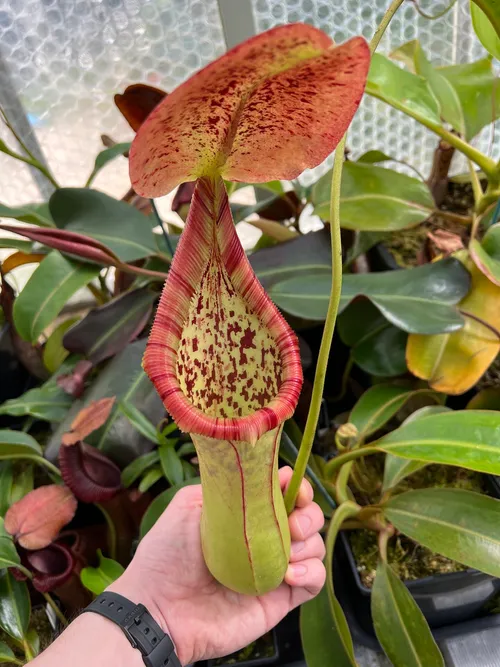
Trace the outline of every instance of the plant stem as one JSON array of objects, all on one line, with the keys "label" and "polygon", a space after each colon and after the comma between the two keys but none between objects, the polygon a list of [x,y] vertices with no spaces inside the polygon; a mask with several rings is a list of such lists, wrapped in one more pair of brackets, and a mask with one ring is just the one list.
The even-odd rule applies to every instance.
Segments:
[{"label": "plant stem", "polygon": [[[36,462],[38,462],[45,467],[56,476],[56,477],[61,478],[61,473],[59,469],[53,464],[49,461],[43,457],[41,457],[36,459]],[[33,457],[25,457],[30,459]],[[20,457],[15,457],[18,458],[22,458]]]},{"label": "plant stem", "polygon": [[[495,161],[490,158],[461,138],[457,135],[447,130],[438,123],[431,120],[404,105],[392,100],[390,105],[416,120],[442,138],[479,166],[490,181],[495,184],[499,183],[500,174]],[[373,96],[385,101],[387,101],[374,91],[369,93]]]},{"label": "plant stem", "polygon": [[471,161],[472,160],[467,160],[470,174],[471,178],[471,184],[473,192],[474,200],[476,207],[477,207],[483,196],[483,192],[478,175]]},{"label": "plant stem", "polygon": [[154,199],[150,199],[152,210],[155,217],[162,230],[165,241],[168,249],[171,255],[171,260],[174,255],[174,250],[171,243],[170,239],[168,235],[167,229],[165,229],[165,224],[163,220],[160,216],[157,209]]},{"label": "plant stem", "polygon": [[27,661],[29,662],[33,660],[35,656],[32,652],[28,642],[26,638],[23,637],[22,642],[25,655]]},{"label": "plant stem", "polygon": [[293,511],[300,486],[304,476],[313,444],[320,412],[326,373],[340,299],[342,282],[342,254],[340,220],[340,191],[346,136],[344,136],[336,148],[333,168],[330,207],[330,224],[332,259],[332,286],[316,369],[310,407],[300,448],[290,484],[285,495],[285,504],[288,514]]},{"label": "plant stem", "polygon": [[325,474],[327,478],[332,478],[335,472],[345,464],[359,458],[381,452],[378,448],[373,446],[365,446],[338,455],[326,463],[325,470]]},{"label": "plant stem", "polygon": [[379,532],[378,539],[378,544],[379,548],[380,556],[383,562],[387,564],[387,547],[389,539],[394,535],[394,529],[392,525],[388,525],[387,527]]},{"label": "plant stem", "polygon": [[340,505],[350,501],[350,497],[347,491],[347,485],[354,461],[350,461],[341,468],[336,481],[335,486],[337,503]]},{"label": "plant stem", "polygon": [[95,503],[103,515],[106,521],[108,527],[109,539],[109,547],[110,557],[114,560],[116,560],[116,553],[117,537],[116,528],[114,523],[110,515],[101,503]]},{"label": "plant stem", "polygon": [[381,22],[376,30],[374,35],[370,43],[370,50],[372,54],[374,53],[380,43],[381,39],[394,15],[397,10],[403,2],[405,0],[393,0],[393,1],[387,10]]},{"label": "plant stem", "polygon": [[[332,509],[336,509],[336,504],[331,496],[316,473],[312,469],[309,464],[306,469],[307,474],[313,483],[316,487],[318,493],[320,493],[327,503]],[[282,437],[286,442],[289,448],[297,455],[298,451],[294,443],[288,434],[283,430]]]},{"label": "plant stem", "polygon": [[[290,484],[285,495],[285,504],[288,514],[293,510],[301,483],[304,476],[313,444],[320,412],[326,373],[340,300],[342,283],[342,256],[340,206],[340,192],[346,140],[345,134],[336,148],[332,176],[330,206],[330,225],[332,260],[332,285],[327,313],[318,357],[310,406],[302,441]],[[376,31],[370,43],[371,54],[375,51],[394,14],[404,0],[393,0]]]},{"label": "plant stem", "polygon": [[47,169],[37,160],[34,158],[24,156],[15,152],[8,148],[9,147],[4,146],[2,152],[12,157],[17,160],[25,163],[35,168],[43,174],[51,183],[56,189],[61,188],[57,182]]},{"label": "plant stem", "polygon": [[124,263],[116,264],[116,268],[117,268],[127,273],[137,274],[159,279],[163,281],[166,280],[168,274],[161,272],[156,271],[143,268]]},{"label": "plant stem", "polygon": [[443,218],[447,219],[453,222],[457,222],[466,225],[471,225],[473,221],[473,216],[467,216],[454,213],[450,211],[446,211],[441,209],[435,209],[434,214],[438,215]]},{"label": "plant stem", "polygon": [[417,11],[421,16],[429,20],[435,20],[440,18],[450,11],[454,6],[458,0],[452,0],[448,6],[434,15],[427,14],[424,10],[421,9],[418,3],[418,0],[411,0],[414,4]]},{"label": "plant stem", "polygon": [[52,609],[59,620],[64,627],[68,627],[69,623],[67,619],[63,613],[59,608],[49,593],[41,593],[45,599],[47,603]]}]

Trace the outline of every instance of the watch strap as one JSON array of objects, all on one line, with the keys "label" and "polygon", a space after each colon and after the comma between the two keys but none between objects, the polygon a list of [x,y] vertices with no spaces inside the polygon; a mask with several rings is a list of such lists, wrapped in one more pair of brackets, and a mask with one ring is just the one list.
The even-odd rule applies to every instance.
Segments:
[{"label": "watch strap", "polygon": [[164,632],[148,611],[144,605],[134,603],[119,594],[108,592],[104,592],[95,599],[84,611],[98,614],[113,622],[120,627],[133,647],[141,652],[146,667],[182,667],[175,653],[175,647],[169,635]]}]

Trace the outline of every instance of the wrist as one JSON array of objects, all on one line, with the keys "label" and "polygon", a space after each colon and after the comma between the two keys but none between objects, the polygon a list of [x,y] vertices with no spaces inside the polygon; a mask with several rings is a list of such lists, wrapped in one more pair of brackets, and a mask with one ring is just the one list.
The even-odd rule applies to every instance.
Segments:
[{"label": "wrist", "polygon": [[[144,583],[143,578],[133,571],[131,565],[127,569],[118,579],[105,590],[120,594],[136,604],[143,604],[162,630],[164,632],[169,635],[174,645],[176,653],[183,666],[189,662],[189,658],[177,640],[175,628],[175,624],[170,620],[168,620],[161,606],[156,600]],[[164,608],[166,601],[162,600]]]}]

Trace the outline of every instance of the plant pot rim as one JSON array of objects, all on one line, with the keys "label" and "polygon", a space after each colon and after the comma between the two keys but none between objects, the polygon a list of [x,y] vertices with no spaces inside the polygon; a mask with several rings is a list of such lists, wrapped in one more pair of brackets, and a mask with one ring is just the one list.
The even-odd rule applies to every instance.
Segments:
[{"label": "plant pot rim", "polygon": [[[466,576],[475,575],[485,580],[498,578],[471,568],[470,568],[461,571],[432,574],[416,579],[403,581],[409,590],[422,587],[426,584],[433,584],[436,580],[452,582],[456,579],[459,580]],[[368,587],[362,582],[357,566],[356,560],[349,539],[344,530],[340,536],[344,544],[346,555],[353,573],[358,588],[366,595],[371,595],[372,589]]]}]

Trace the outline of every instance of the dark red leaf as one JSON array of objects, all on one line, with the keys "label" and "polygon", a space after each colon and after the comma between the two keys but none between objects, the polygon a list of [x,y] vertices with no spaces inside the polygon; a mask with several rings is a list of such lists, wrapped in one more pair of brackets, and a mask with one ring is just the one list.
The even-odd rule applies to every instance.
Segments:
[{"label": "dark red leaf", "polygon": [[71,374],[60,374],[56,380],[57,384],[67,393],[75,398],[79,398],[83,393],[85,386],[85,381],[93,366],[93,362],[86,360],[80,360],[75,366]]},{"label": "dark red leaf", "polygon": [[64,347],[71,352],[83,354],[95,365],[119,352],[142,332],[152,312],[152,306],[156,296],[147,289],[143,288],[127,292],[102,306],[93,309],[78,323],[65,334],[63,341]]},{"label": "dark red leaf", "polygon": [[125,90],[123,94],[116,94],[114,98],[115,104],[134,131],[137,131],[143,122],[163,98],[167,96],[166,92],[148,85],[139,83],[128,86]]},{"label": "dark red leaf", "polygon": [[196,182],[194,180],[189,182],[183,183],[179,186],[173,199],[171,207],[174,212],[180,213],[182,207],[190,205],[192,197],[193,196]]},{"label": "dark red leaf", "polygon": [[23,227],[6,224],[1,224],[0,229],[22,235],[28,238],[65,253],[97,263],[109,266],[119,265],[121,262],[111,250],[97,241],[85,235],[75,232],[53,228]]}]

